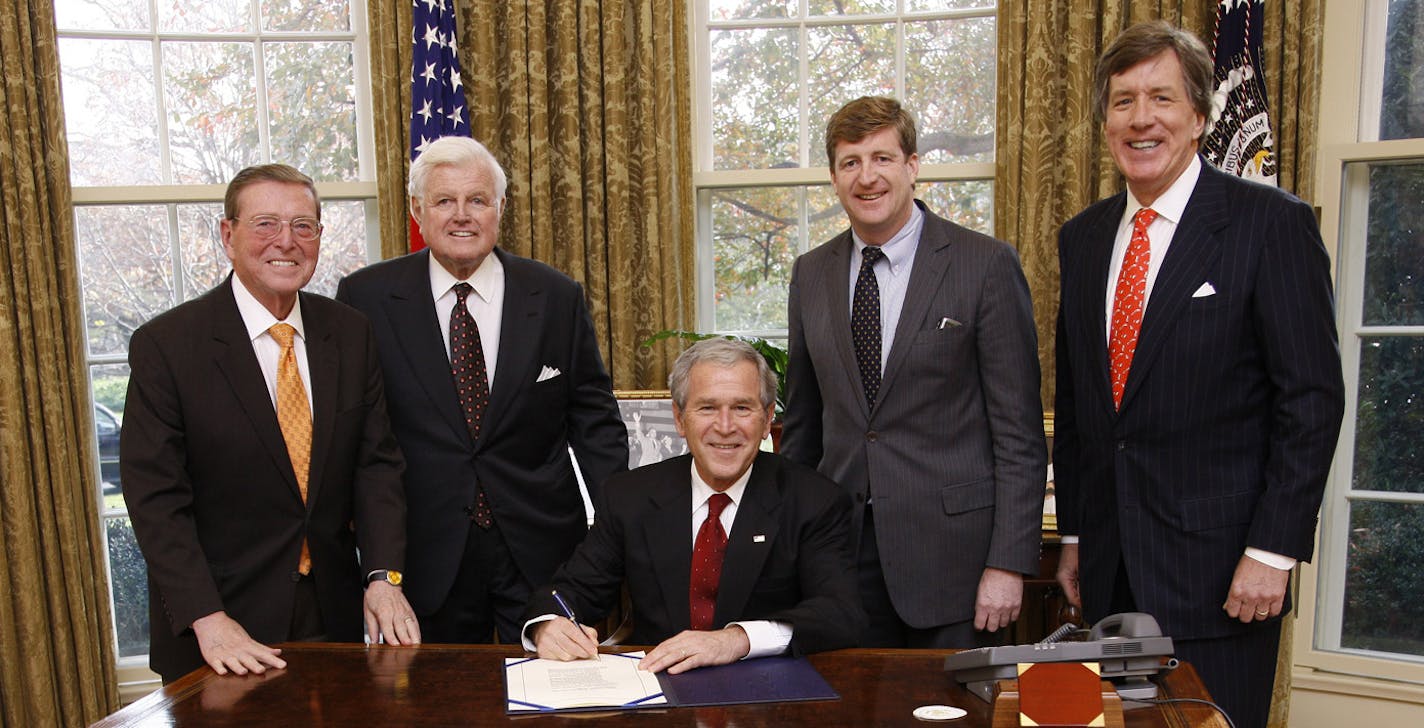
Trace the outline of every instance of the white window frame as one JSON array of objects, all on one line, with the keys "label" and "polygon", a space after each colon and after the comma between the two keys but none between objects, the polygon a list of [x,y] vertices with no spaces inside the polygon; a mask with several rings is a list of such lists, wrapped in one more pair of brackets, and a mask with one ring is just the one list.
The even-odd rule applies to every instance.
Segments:
[{"label": "white window frame", "polygon": [[1406,160],[1424,162],[1424,139],[1378,141],[1386,0],[1334,0],[1327,4],[1323,35],[1322,74],[1317,187],[1321,210],[1321,233],[1335,266],[1337,316],[1346,389],[1344,423],[1323,505],[1316,559],[1301,566],[1297,627],[1293,644],[1296,687],[1358,695],[1364,688],[1372,696],[1424,705],[1424,658],[1397,656],[1339,647],[1342,614],[1337,601],[1345,588],[1345,559],[1349,536],[1350,501],[1424,503],[1424,494],[1351,491],[1354,432],[1358,402],[1359,338],[1363,336],[1422,335],[1424,327],[1362,326],[1365,246],[1346,243],[1365,240],[1369,182],[1365,163]]},{"label": "white window frame", "polygon": [[[822,150],[811,149],[806,133],[826,120],[809,119],[808,92],[803,86],[798,98],[802,137],[799,143],[800,168],[715,170],[713,162],[712,99],[710,31],[716,30],[762,28],[793,28],[798,30],[799,74],[807,78],[807,29],[821,26],[904,21],[946,20],[993,17],[998,23],[998,3],[975,9],[913,12],[904,10],[905,0],[897,0],[897,13],[806,17],[807,0],[799,0],[800,18],[711,21],[708,0],[696,0],[690,19],[690,40],[694,96],[692,113],[694,198],[696,209],[696,261],[697,331],[712,331],[715,323],[713,240],[711,192],[718,189],[739,188],[831,185],[829,162],[819,159]],[[920,164],[918,183],[986,181],[995,186],[995,162]],[[896,65],[894,97],[904,100],[903,23],[897,23]],[[806,219],[808,212],[803,202],[798,229],[797,256],[826,241],[808,239]],[[724,331],[720,332],[785,340],[786,329]]]},{"label": "white window frame", "polygon": [[[260,47],[261,43],[295,39],[352,43],[357,144],[357,181],[315,183],[322,201],[364,201],[366,232],[366,261],[378,261],[381,257],[374,135],[366,0],[347,0],[350,17],[350,31],[280,32],[252,30],[238,33],[205,34],[161,31],[155,27],[145,30],[59,30],[58,37],[68,39],[117,40],[144,40],[152,44],[160,162],[166,170],[170,167],[168,139],[170,121],[163,110],[163,65],[159,42],[229,40],[258,43],[254,72],[256,98],[266,98],[266,79]],[[188,185],[161,184],[121,186],[71,186],[72,203],[77,212],[80,207],[104,205],[164,205],[223,202],[226,184]],[[159,687],[159,677],[149,669],[146,655],[116,658],[121,701],[126,705]],[[104,522],[127,515],[127,508],[106,508],[100,495],[101,545],[106,571],[111,566]],[[92,355],[86,346],[85,372],[97,365],[127,364],[127,354]],[[170,253],[172,261],[180,258],[177,214],[172,206],[167,209],[169,239],[176,242]],[[259,104],[259,135],[263,152],[262,163],[270,162],[267,151],[269,125],[264,105]],[[175,289],[182,297],[178,303],[200,294],[182,280],[182,266],[174,265]],[[112,573],[108,575],[109,599],[113,603]],[[90,466],[97,480],[99,464],[97,458]],[[108,635],[117,652],[117,633]],[[150,0],[150,18],[158,15]],[[254,1],[254,16],[261,10]]]}]

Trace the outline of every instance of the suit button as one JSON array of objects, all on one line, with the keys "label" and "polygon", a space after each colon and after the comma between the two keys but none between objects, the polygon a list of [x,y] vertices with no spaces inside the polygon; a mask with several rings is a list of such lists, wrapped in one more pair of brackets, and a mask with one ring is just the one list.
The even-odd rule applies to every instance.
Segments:
[{"label": "suit button", "polygon": [[1121,451],[1125,450],[1127,446],[1126,441],[1122,440],[1116,441],[1116,450]]},{"label": "suit button", "polygon": [[293,582],[300,582],[302,578],[300,571],[295,570],[290,573],[290,577]]},{"label": "suit button", "polygon": [[869,431],[866,435],[866,440],[873,443],[877,441],[878,437],[878,433],[874,431]]}]

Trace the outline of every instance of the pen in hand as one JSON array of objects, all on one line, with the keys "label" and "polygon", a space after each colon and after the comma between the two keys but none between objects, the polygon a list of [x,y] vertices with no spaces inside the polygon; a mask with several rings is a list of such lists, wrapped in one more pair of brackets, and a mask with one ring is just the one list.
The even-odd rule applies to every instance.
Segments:
[{"label": "pen in hand", "polygon": [[593,646],[591,653],[588,658],[596,659],[598,656],[597,646],[593,639],[589,634],[589,630],[581,624],[568,602],[555,590],[551,590],[551,594],[555,601],[568,619],[573,623],[578,632],[588,638]]}]

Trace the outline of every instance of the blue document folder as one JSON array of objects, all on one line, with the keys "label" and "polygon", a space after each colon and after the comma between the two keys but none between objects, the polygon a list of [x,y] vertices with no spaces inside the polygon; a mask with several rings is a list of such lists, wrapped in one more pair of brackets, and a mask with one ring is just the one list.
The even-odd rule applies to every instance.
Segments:
[{"label": "blue document folder", "polygon": [[836,700],[840,697],[805,658],[777,656],[745,660],[725,665],[705,667],[676,675],[662,673],[657,676],[670,705],[684,707],[748,703],[823,700]]}]

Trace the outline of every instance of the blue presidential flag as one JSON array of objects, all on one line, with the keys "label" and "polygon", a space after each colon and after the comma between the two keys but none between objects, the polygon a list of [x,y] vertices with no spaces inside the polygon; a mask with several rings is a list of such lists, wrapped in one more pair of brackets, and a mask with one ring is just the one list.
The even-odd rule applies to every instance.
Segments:
[{"label": "blue presidential flag", "polygon": [[1209,130],[1203,145],[1203,153],[1209,161],[1227,173],[1277,186],[1277,166],[1261,64],[1261,33],[1264,23],[1263,0],[1219,0],[1214,47],[1215,81]]},{"label": "blue presidential flag", "polygon": [[[410,157],[413,161],[430,142],[442,136],[470,135],[469,114],[465,102],[461,69],[457,54],[457,39],[453,0],[413,0],[413,44],[411,86]],[[410,250],[415,251],[424,247],[424,241],[412,219]]]}]

